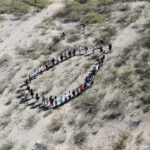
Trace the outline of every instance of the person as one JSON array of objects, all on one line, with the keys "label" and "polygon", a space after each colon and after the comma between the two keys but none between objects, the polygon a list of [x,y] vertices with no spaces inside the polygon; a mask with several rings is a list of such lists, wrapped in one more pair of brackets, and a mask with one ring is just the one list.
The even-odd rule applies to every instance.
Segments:
[{"label": "person", "polygon": [[104,53],[101,58],[101,63],[103,63],[105,58],[105,57]]},{"label": "person", "polygon": [[76,49],[74,47],[73,52],[73,56],[77,55],[76,54]]},{"label": "person", "polygon": [[30,90],[30,86],[28,84],[27,89],[28,93]]},{"label": "person", "polygon": [[45,98],[45,104],[48,105],[48,98]]},{"label": "person", "polygon": [[55,59],[54,57],[51,61],[52,63],[52,68],[55,64]]},{"label": "person", "polygon": [[76,93],[74,89],[73,89],[72,93],[73,97],[75,97]]},{"label": "person", "polygon": [[59,100],[60,104],[64,103],[64,101],[65,101],[63,97],[61,95],[61,98]]},{"label": "person", "polygon": [[71,58],[71,51],[69,51],[68,54],[69,58]]},{"label": "person", "polygon": [[48,70],[48,66],[46,62],[44,62],[44,63],[46,70]]},{"label": "person", "polygon": [[60,60],[59,62],[59,57],[57,56],[56,60],[56,64],[59,64]]},{"label": "person", "polygon": [[54,100],[52,96],[49,97],[50,106],[53,106],[54,104]]},{"label": "person", "polygon": [[100,64],[98,62],[95,66],[96,71],[97,73],[100,68]]},{"label": "person", "polygon": [[60,57],[61,63],[63,60],[63,55],[61,53]]},{"label": "person", "polygon": [[104,47],[100,46],[100,53],[103,53],[103,48]]},{"label": "person", "polygon": [[80,87],[76,89],[76,93],[78,97],[79,96],[81,92],[80,89]]},{"label": "person", "polygon": [[86,82],[90,81],[89,80],[88,76],[86,76],[85,81]]},{"label": "person", "polygon": [[68,58],[67,57],[67,53],[64,53],[64,57],[66,61]]},{"label": "person", "polygon": [[46,96],[42,97],[42,103],[45,104],[45,97]]},{"label": "person", "polygon": [[88,48],[89,47],[85,46],[85,54],[87,54]]},{"label": "person", "polygon": [[94,46],[92,47],[93,55],[95,53],[96,47]]},{"label": "person", "polygon": [[79,88],[80,88],[80,92],[82,92],[86,89],[84,89],[84,85],[82,83]]},{"label": "person", "polygon": [[110,54],[112,50],[112,45],[113,44],[109,43],[109,50]]},{"label": "person", "polygon": [[97,68],[93,67],[92,74],[94,77],[96,74],[96,69]]},{"label": "person", "polygon": [[39,74],[42,74],[44,71],[44,67],[41,65],[38,70],[39,70]]},{"label": "person", "polygon": [[68,95],[68,99],[70,100],[72,98],[71,93],[69,90]]},{"label": "person", "polygon": [[38,93],[36,93],[35,98],[37,101],[38,102],[39,101],[39,97]]},{"label": "person", "polygon": [[64,98],[66,102],[68,100],[68,96],[65,92],[64,94]]},{"label": "person", "polygon": [[32,79],[30,75],[29,74],[28,80],[30,84]]},{"label": "person", "polygon": [[64,32],[61,34],[61,38],[64,38],[65,37],[65,33]]},{"label": "person", "polygon": [[79,53],[80,56],[81,54],[82,49],[81,45],[78,49]]},{"label": "person", "polygon": [[100,44],[104,45],[104,40],[102,39],[100,39]]},{"label": "person", "polygon": [[32,89],[30,89],[30,93],[32,98],[34,98],[34,93]]},{"label": "person", "polygon": [[[31,74],[31,79],[35,79],[35,78],[37,75],[36,69],[34,69]],[[31,80],[30,79],[30,81],[31,81]]]},{"label": "person", "polygon": [[24,82],[27,87],[29,84],[29,80],[27,79],[26,78],[25,82]]},{"label": "person", "polygon": [[55,106],[57,106],[57,96],[54,97]]}]

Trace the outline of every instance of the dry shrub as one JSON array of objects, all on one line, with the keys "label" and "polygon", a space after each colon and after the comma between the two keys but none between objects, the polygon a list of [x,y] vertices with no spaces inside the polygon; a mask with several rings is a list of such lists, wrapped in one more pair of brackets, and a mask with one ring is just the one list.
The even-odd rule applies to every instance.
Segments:
[{"label": "dry shrub", "polygon": [[25,125],[24,123],[23,127],[28,130],[33,128],[36,124],[38,120],[38,118],[34,115],[32,115],[25,120]]},{"label": "dry shrub", "polygon": [[23,2],[35,7],[37,7],[41,9],[45,8],[52,2],[49,0],[23,0]]},{"label": "dry shrub", "polygon": [[7,141],[3,144],[2,145],[0,148],[0,150],[10,150],[14,147],[14,143],[11,141]]},{"label": "dry shrub", "polygon": [[143,37],[142,42],[143,46],[147,48],[150,48],[150,29]]},{"label": "dry shrub", "polygon": [[83,131],[80,131],[74,134],[73,138],[74,144],[81,145],[85,142],[87,137],[87,133],[86,132],[82,130]]},{"label": "dry shrub", "polygon": [[109,40],[110,39],[114,36],[115,36],[117,32],[115,27],[107,26],[104,30],[104,32],[106,32],[105,38],[106,36]]},{"label": "dry shrub", "polygon": [[51,123],[47,126],[49,127],[47,127],[49,132],[58,132],[56,131],[60,130],[60,128],[61,128],[63,124],[61,120],[59,118],[55,119],[57,118],[53,118],[51,121]]},{"label": "dry shrub", "polygon": [[0,59],[0,66],[10,61],[10,56],[8,54],[4,54]]},{"label": "dry shrub", "polygon": [[101,103],[100,103],[103,98],[104,98],[105,94],[106,93],[102,93],[101,91],[101,93],[90,95],[84,95],[79,97],[81,98],[77,98],[80,100],[75,104],[74,103],[74,108],[80,110],[87,115],[94,116],[98,113],[100,106]]},{"label": "dry shrub", "polygon": [[104,16],[95,12],[90,12],[86,14],[83,19],[84,22],[89,24],[100,23],[104,22],[105,19]]},{"label": "dry shrub", "polygon": [[67,39],[67,42],[70,43],[76,42],[77,41],[81,39],[80,35],[78,34],[72,34],[74,35],[70,35]]},{"label": "dry shrub", "polygon": [[4,94],[3,93],[8,86],[7,83],[1,83],[0,90],[0,94]]},{"label": "dry shrub", "polygon": [[0,128],[5,129],[3,128],[7,127],[8,123],[9,125],[10,120],[6,118],[2,119],[4,118],[1,118],[0,123]]}]

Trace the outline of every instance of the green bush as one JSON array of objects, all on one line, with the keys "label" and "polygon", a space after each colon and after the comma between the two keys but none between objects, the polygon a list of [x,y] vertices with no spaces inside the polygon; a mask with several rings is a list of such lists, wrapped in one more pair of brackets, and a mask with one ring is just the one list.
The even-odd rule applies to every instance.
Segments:
[{"label": "green bush", "polygon": [[87,23],[95,23],[102,22],[104,19],[104,17],[96,12],[98,1],[96,0],[91,0],[85,3],[81,3],[76,1],[69,2],[66,2],[66,8],[65,6],[63,13],[62,11],[55,16],[62,17],[60,16],[64,17],[65,16],[67,21],[83,21]]},{"label": "green bush", "polygon": [[110,38],[116,35],[117,32],[115,27],[107,26],[104,30],[106,33],[106,37]]},{"label": "green bush", "polygon": [[95,12],[89,12],[91,13],[87,13],[84,17],[83,15],[83,21],[86,23],[92,24],[95,23],[100,23],[104,21],[104,16],[101,15]]},{"label": "green bush", "polygon": [[31,6],[32,6],[42,9],[46,8],[51,2],[48,0],[21,0],[23,1],[15,0],[0,0],[0,14],[5,13],[13,13],[18,15],[22,15],[28,13],[30,10]]},{"label": "green bush", "polygon": [[150,29],[143,37],[142,42],[143,46],[147,48],[150,48]]},{"label": "green bush", "polygon": [[10,5],[9,12],[12,13],[19,15],[25,14],[29,12],[30,8],[30,6],[29,5],[24,3],[20,1],[14,0],[15,1],[11,1]]},{"label": "green bush", "polygon": [[23,0],[23,2],[33,6],[36,7],[40,8],[41,9],[46,8],[50,3],[50,1],[48,0]]},{"label": "green bush", "polygon": [[7,13],[9,10],[9,1],[7,0],[0,0],[0,14],[5,13]]}]

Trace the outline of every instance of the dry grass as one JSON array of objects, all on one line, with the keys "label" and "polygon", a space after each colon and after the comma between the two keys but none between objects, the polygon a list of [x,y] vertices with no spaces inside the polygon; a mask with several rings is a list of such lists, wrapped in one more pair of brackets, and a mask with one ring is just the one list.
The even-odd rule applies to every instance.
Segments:
[{"label": "dry grass", "polygon": [[29,130],[33,128],[36,124],[38,120],[38,118],[34,115],[29,116],[25,121],[25,125],[24,123],[23,128]]},{"label": "dry grass", "polygon": [[62,121],[58,118],[56,118],[58,119],[54,118],[50,121],[52,122],[47,126],[49,127],[47,127],[49,132],[54,132],[52,133],[59,131],[60,129],[63,125]]},{"label": "dry grass", "polygon": [[10,61],[11,58],[10,57],[8,54],[4,54],[0,59],[0,66]]},{"label": "dry grass", "polygon": [[87,136],[87,133],[86,132],[82,130],[83,131],[79,131],[73,135],[73,138],[74,144],[78,145],[82,145],[86,140]]},{"label": "dry grass", "polygon": [[[146,34],[143,36],[142,43],[145,48],[150,48],[150,29],[147,33],[146,31]],[[148,27],[148,24],[147,25]]]},{"label": "dry grass", "polygon": [[14,143],[11,141],[7,141],[3,144],[2,145],[0,148],[2,150],[10,150],[14,147]]},{"label": "dry grass", "polygon": [[57,13],[55,17],[62,17],[66,16],[65,19],[67,21],[83,21],[89,24],[98,23],[100,23],[104,21],[104,16],[103,16],[95,11],[97,7],[98,1],[94,0],[95,1],[91,0],[86,3],[82,3],[75,1],[69,2],[71,1],[66,2],[66,6],[63,11],[61,11],[58,13]]},{"label": "dry grass", "polygon": [[6,82],[5,83],[1,83],[0,90],[0,94],[4,94],[3,93],[8,86]]},{"label": "dry grass", "polygon": [[115,150],[125,150],[126,148],[126,143],[128,136],[125,135],[119,138],[121,139],[118,141],[114,147]]},{"label": "dry grass", "polygon": [[72,43],[80,40],[81,38],[82,37],[78,34],[72,34],[74,35],[70,35],[67,39],[67,42],[70,43]]},{"label": "dry grass", "polygon": [[98,112],[100,108],[101,100],[104,98],[105,94],[106,93],[97,93],[99,94],[87,95],[83,95],[79,97],[80,101],[78,101],[75,105],[74,103],[74,108],[79,110],[83,112],[84,114],[85,112],[85,115],[91,116],[95,116]]},{"label": "dry grass", "polygon": [[7,0],[3,1],[5,0],[0,0],[0,14],[3,13],[12,13],[16,15],[23,15],[29,12],[30,12],[30,11],[33,6],[39,9],[43,9],[47,7],[51,2],[48,0],[21,0],[23,1],[13,0],[11,1]]}]

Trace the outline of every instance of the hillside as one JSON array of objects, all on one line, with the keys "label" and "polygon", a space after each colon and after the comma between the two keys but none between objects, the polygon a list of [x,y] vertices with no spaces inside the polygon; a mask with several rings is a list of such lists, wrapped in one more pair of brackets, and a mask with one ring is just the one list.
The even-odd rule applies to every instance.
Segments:
[{"label": "hillside", "polygon": [[[150,5],[149,1],[109,0],[52,0],[36,0],[8,1],[0,0],[0,82],[0,150],[86,150],[150,150],[150,132],[149,128],[150,124]],[[96,73],[92,79],[94,82],[91,87],[62,105],[55,107],[51,107],[50,104],[42,104],[43,92],[45,97],[55,96],[60,97],[78,87],[82,84],[93,67],[98,61],[99,55],[102,56],[101,48],[101,44],[104,51],[105,57],[103,64],[100,60],[100,68]],[[32,99],[24,84],[25,80],[39,68],[46,65],[51,64],[51,60],[59,57],[69,51],[73,52],[76,48],[76,55],[59,62],[52,67],[45,69],[33,78],[29,86],[33,89],[34,93],[38,93],[40,98],[37,103],[35,96]],[[112,51],[108,52],[110,42],[112,45]],[[88,49],[86,54],[85,52],[86,46]],[[81,50],[82,56],[79,53],[80,48]],[[94,55],[93,48],[96,48]]]}]

